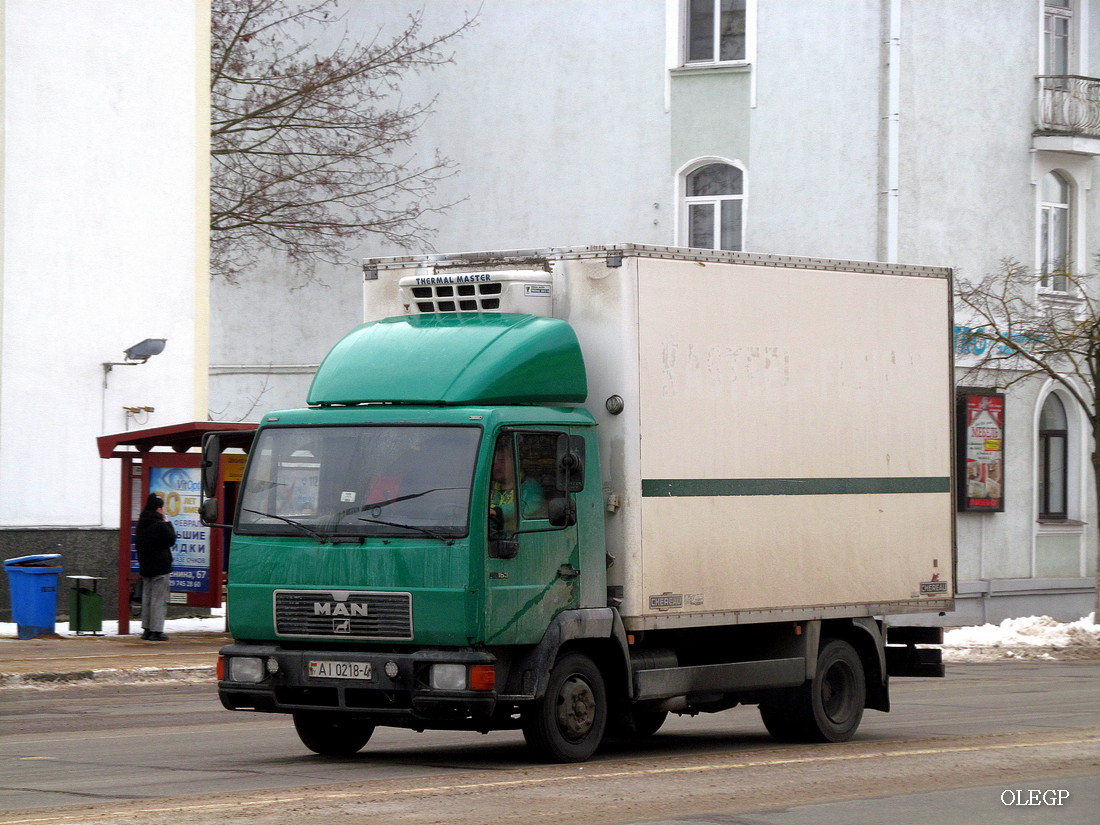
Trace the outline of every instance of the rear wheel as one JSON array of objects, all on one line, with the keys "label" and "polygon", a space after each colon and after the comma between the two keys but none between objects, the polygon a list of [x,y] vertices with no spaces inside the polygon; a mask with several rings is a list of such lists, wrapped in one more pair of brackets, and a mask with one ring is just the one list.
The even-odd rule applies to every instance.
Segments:
[{"label": "rear wheel", "polygon": [[531,705],[523,714],[522,727],[526,743],[540,758],[557,762],[577,762],[586,760],[594,753],[602,740],[607,722],[607,702],[605,685],[600,671],[588,657],[578,653],[568,653],[557,662],[551,672],[544,697]]},{"label": "rear wheel", "polygon": [[800,741],[835,742],[846,741],[853,736],[861,721],[866,697],[865,673],[858,654],[850,643],[833,638],[820,648],[815,678],[799,687],[780,691],[760,704],[761,717],[770,735],[782,741]]},{"label": "rear wheel", "polygon": [[374,731],[374,726],[340,714],[309,712],[297,712],[292,715],[296,731],[303,744],[313,752],[328,756],[348,756],[357,753],[370,739]]}]

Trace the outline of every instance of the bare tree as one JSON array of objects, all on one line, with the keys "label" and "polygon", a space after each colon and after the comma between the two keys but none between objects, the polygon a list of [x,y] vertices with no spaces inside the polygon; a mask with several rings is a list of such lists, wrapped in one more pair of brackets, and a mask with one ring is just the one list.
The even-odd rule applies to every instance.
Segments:
[{"label": "bare tree", "polygon": [[[317,261],[340,262],[350,246],[370,232],[402,247],[427,246],[431,231],[423,218],[448,207],[432,201],[438,181],[454,172],[453,162],[437,154],[429,159],[413,157],[408,148],[435,101],[406,104],[397,92],[405,74],[453,62],[448,45],[474,24],[469,17],[454,31],[422,37],[423,13],[411,14],[400,34],[385,36],[380,25],[363,38],[351,38],[338,11],[339,0],[318,0],[300,5],[289,0],[213,0],[211,58],[211,272],[231,282],[256,262],[261,249],[280,251],[309,278]],[[335,40],[335,46],[322,45],[325,37]]]},{"label": "bare tree", "polygon": [[[1100,449],[1096,446],[1100,416],[1098,411],[1097,380],[1100,374],[1100,305],[1092,288],[1092,275],[1045,275],[1011,260],[1004,260],[998,270],[973,283],[959,282],[956,287],[956,300],[970,315],[972,324],[960,343],[972,358],[971,371],[980,371],[984,377],[996,376],[995,383],[1005,388],[1037,376],[1051,379],[1077,404],[1088,422],[1092,441],[1093,496],[1100,514]],[[1100,617],[1100,576],[1099,572],[1095,614]],[[1058,291],[1049,290],[1057,278]]]}]

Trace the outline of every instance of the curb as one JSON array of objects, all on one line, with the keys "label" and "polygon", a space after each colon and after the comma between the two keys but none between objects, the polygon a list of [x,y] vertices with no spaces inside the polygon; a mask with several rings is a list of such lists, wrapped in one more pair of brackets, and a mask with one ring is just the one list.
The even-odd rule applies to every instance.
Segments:
[{"label": "curb", "polygon": [[216,674],[214,665],[185,667],[81,670],[61,673],[53,672],[46,672],[19,674],[8,674],[0,673],[0,688],[66,685],[75,683],[100,681],[118,683],[131,683],[213,678]]}]

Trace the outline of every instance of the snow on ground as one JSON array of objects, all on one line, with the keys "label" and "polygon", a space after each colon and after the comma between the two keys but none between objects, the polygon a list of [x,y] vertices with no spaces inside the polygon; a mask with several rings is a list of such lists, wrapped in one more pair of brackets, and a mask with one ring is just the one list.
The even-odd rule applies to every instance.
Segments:
[{"label": "snow on ground", "polygon": [[[165,623],[165,632],[169,634],[210,632],[211,633],[224,633],[226,629],[225,608],[211,608],[211,615],[206,617],[168,619]],[[102,620],[102,635],[113,636],[118,635],[118,622],[114,620]],[[0,638],[17,636],[17,625],[13,623],[0,623]],[[76,636],[75,631],[71,631],[68,622],[56,622],[55,631],[60,636]],[[130,624],[131,634],[141,631],[141,620],[132,618]]]},{"label": "snow on ground", "polygon": [[1064,623],[1045,616],[1006,619],[998,625],[990,624],[946,630],[943,646],[945,661],[978,661],[1010,658],[1033,660],[1093,659],[1100,658],[1100,628],[1095,621],[1095,613],[1074,622]]}]

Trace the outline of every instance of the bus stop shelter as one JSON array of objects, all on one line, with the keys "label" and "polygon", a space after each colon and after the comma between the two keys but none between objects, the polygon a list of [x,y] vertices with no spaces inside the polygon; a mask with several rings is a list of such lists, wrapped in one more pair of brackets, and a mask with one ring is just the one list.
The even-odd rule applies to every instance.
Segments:
[{"label": "bus stop shelter", "polygon": [[118,555],[118,618],[120,634],[129,634],[131,585],[140,579],[134,546],[134,535],[139,515],[147,496],[154,491],[165,501],[165,511],[177,530],[177,543],[173,551],[169,606],[220,607],[224,598],[224,572],[229,550],[226,529],[203,526],[198,516],[202,498],[200,478],[201,446],[203,436],[209,432],[223,432],[222,447],[240,451],[223,453],[218,494],[220,513],[232,512],[245,458],[254,437],[256,425],[251,423],[188,422],[174,425],[101,436],[96,441],[102,459],[121,458],[120,489],[120,521]]}]

